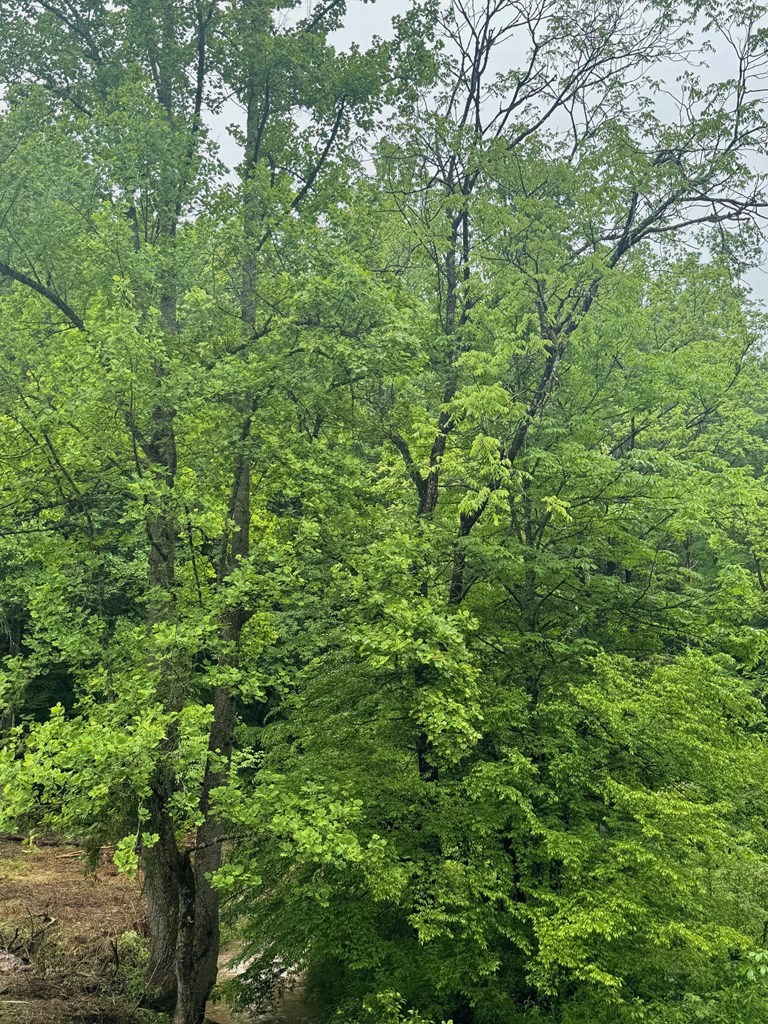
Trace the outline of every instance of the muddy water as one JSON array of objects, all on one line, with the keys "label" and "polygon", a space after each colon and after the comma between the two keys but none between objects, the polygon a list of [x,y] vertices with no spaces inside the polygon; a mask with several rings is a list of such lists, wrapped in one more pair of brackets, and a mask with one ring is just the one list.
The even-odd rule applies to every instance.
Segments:
[{"label": "muddy water", "polygon": [[[267,1011],[258,1013],[236,1012],[223,1002],[209,1003],[206,1009],[207,1020],[214,1024],[316,1024],[316,1016],[312,1008],[304,998],[300,983],[297,981],[295,986],[276,999],[274,1004]],[[229,947],[222,950],[219,959],[219,982],[235,976],[240,972],[227,966],[236,955],[238,951],[236,947]]]},{"label": "muddy water", "polygon": [[206,1013],[209,1020],[215,1024],[312,1024],[316,1021],[312,1009],[304,1000],[300,991],[286,993],[266,1012],[257,1014],[237,1013],[221,1002],[209,1004]]}]

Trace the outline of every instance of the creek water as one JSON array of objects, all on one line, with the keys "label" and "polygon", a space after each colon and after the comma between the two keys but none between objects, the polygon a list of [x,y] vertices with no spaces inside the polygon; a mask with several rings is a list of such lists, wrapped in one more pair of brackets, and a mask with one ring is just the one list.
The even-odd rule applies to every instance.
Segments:
[{"label": "creek water", "polygon": [[[316,1013],[305,999],[300,981],[297,979],[295,985],[276,998],[273,1004],[264,1011],[256,1012],[237,1012],[222,1001],[209,1003],[206,1009],[206,1019],[213,1024],[316,1024]],[[227,965],[238,953],[237,947],[230,947],[222,950],[219,959],[219,982],[235,976],[239,973],[238,968],[232,969]]]},{"label": "creek water", "polygon": [[238,1013],[222,1002],[210,1003],[206,1012],[208,1020],[215,1024],[313,1024],[316,1020],[312,1008],[304,1001],[301,991],[287,992],[276,1001],[274,1005],[263,1012],[255,1013]]}]

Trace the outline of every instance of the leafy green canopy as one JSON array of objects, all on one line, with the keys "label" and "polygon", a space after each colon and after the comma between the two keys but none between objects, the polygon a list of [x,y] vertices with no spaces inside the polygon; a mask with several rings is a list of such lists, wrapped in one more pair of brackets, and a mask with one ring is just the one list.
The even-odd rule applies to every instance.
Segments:
[{"label": "leafy green canopy", "polygon": [[[4,660],[0,824],[57,830],[95,849],[117,839],[121,865],[149,864],[169,821],[173,851],[227,841],[230,853],[216,883],[252,958],[243,999],[270,989],[286,963],[300,966],[329,1020],[501,1022],[760,1021],[766,1016],[765,907],[765,377],[761,318],[736,283],[762,187],[747,161],[766,142],[761,110],[748,91],[765,43],[756,24],[724,24],[743,56],[735,80],[709,88],[685,79],[680,123],[666,124],[643,98],[652,65],[684,45],[696,11],[674,18],[666,6],[544,4],[534,10],[503,2],[412,5],[392,45],[338,56],[327,42],[346,5],[322,4],[294,24],[279,19],[298,4],[32,4],[6,4],[0,61],[10,91],[0,126],[0,420],[0,596],[8,641]],[[232,92],[247,110],[241,183],[219,180],[203,112]],[[383,90],[394,116],[367,168],[356,160],[353,139],[371,128]],[[235,708],[233,768],[216,740],[222,694]],[[525,62],[488,80],[501,44],[519,39]],[[36,691],[55,684],[67,699],[28,722]],[[248,465],[248,502],[232,502],[243,475]],[[622,84],[631,67],[642,73],[635,95]]]},{"label": "leafy green canopy", "polygon": [[[501,1021],[545,1014],[559,1020],[727,1020],[746,997],[744,957],[763,936],[765,773],[763,678],[765,600],[754,533],[763,505],[762,368],[753,354],[757,339],[723,270],[685,258],[644,262],[618,277],[577,335],[560,371],[557,396],[537,423],[518,468],[499,460],[500,443],[514,431],[520,371],[534,372],[540,341],[531,335],[526,307],[514,311],[507,289],[473,310],[474,345],[461,356],[450,449],[444,457],[445,503],[429,522],[413,522],[415,496],[385,424],[366,488],[372,499],[363,535],[349,516],[328,583],[311,597],[300,685],[267,735],[267,752],[256,776],[249,760],[226,800],[239,829],[261,837],[241,846],[221,876],[236,915],[245,913],[253,978],[265,980],[285,962],[307,963],[309,983],[340,1019],[387,1019],[401,1000],[430,1019]],[[457,515],[485,492],[491,495],[483,523],[466,545],[467,592],[458,608],[448,595]],[[429,319],[423,315],[423,376],[398,379],[399,399],[383,414],[418,443],[419,385],[428,382]],[[425,734],[431,763],[420,771],[419,748]],[[422,325],[409,312],[413,345]]]}]

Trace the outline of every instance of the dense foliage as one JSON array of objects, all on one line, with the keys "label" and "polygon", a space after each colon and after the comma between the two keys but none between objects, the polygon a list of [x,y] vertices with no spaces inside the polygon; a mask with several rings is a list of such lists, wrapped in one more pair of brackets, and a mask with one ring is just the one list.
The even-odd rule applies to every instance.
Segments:
[{"label": "dense foliage", "polygon": [[[334,43],[345,2],[4,0],[0,4],[0,423],[0,601],[4,660],[0,684],[0,826],[66,834],[92,853],[113,842],[120,867],[143,875],[152,937],[147,1001],[174,1011],[174,1024],[199,1024],[216,975],[220,914],[244,942],[243,1003],[259,1001],[294,964],[328,1022],[758,1024],[768,1013],[768,905],[766,657],[767,397],[763,315],[740,282],[759,255],[763,183],[754,161],[768,146],[759,90],[767,53],[762,10],[567,0],[412,3],[387,40],[342,52]],[[236,101],[239,164],[226,167],[208,132]],[[722,81],[695,70],[712,45],[731,59]],[[684,61],[672,100],[659,82]]]}]

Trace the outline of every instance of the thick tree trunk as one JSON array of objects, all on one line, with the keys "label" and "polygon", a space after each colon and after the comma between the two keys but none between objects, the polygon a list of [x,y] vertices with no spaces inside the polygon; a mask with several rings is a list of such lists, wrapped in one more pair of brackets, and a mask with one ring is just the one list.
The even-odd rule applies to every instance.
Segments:
[{"label": "thick tree trunk", "polygon": [[155,791],[151,802],[147,831],[161,836],[157,844],[142,849],[141,858],[144,874],[144,891],[147,902],[150,939],[150,959],[147,976],[147,993],[145,1001],[151,1007],[168,1012],[172,1011],[176,1001],[176,955],[178,924],[180,855],[177,848],[172,823],[165,810],[165,794]]},{"label": "thick tree trunk", "polygon": [[176,954],[177,992],[173,1024],[200,1024],[204,1021],[206,1004],[216,980],[219,943],[218,901],[215,891],[203,874],[199,853],[188,852],[182,855],[179,876],[178,940]]},{"label": "thick tree trunk", "polygon": [[[178,848],[173,821],[168,812],[168,804],[174,788],[174,780],[166,764],[161,762],[156,767],[152,783],[152,794],[147,806],[148,818],[143,828],[147,833],[159,837],[155,843],[141,846],[140,854],[144,877],[144,892],[147,902],[150,945],[150,959],[147,976],[147,1004],[154,1008],[169,1011],[173,1010],[176,996],[176,955],[179,914],[179,881],[181,856]],[[172,732],[166,739],[160,757],[172,754],[179,740]],[[171,666],[160,662],[159,669],[163,681],[169,674]],[[175,698],[170,691],[167,695],[167,707]]]}]

